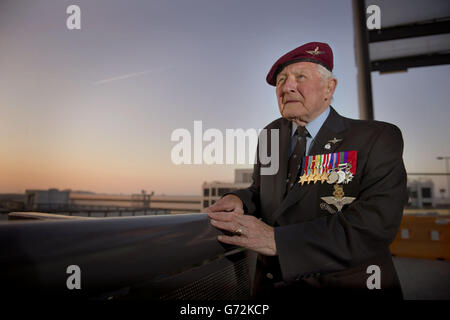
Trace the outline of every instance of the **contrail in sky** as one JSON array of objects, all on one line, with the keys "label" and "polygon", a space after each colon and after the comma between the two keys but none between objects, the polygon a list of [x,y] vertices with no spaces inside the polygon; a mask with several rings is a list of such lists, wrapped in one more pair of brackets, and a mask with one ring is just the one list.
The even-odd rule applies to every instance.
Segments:
[{"label": "contrail in sky", "polygon": [[[96,85],[103,84],[115,81],[126,79],[130,78],[147,74],[158,70],[152,69],[154,70],[147,70],[139,72],[136,72],[119,76],[114,77],[97,81],[92,84]],[[163,68],[161,68],[157,71],[159,71],[170,68],[171,67],[167,67]]]}]

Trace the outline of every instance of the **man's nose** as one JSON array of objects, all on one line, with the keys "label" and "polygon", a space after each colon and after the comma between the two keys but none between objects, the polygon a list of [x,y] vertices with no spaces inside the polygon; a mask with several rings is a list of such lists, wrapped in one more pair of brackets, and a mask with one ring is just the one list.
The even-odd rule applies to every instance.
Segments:
[{"label": "man's nose", "polygon": [[283,86],[283,92],[295,92],[296,88],[296,83],[293,77],[288,77],[285,82]]}]

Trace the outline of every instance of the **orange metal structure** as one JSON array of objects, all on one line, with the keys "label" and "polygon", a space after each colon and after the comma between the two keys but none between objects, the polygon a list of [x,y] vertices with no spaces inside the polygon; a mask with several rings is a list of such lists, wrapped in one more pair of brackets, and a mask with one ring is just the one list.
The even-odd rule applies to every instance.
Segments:
[{"label": "orange metal structure", "polygon": [[450,260],[450,215],[437,215],[433,216],[421,215],[411,215],[405,214],[402,219],[401,225],[397,235],[390,247],[392,255],[405,257],[429,259]]}]

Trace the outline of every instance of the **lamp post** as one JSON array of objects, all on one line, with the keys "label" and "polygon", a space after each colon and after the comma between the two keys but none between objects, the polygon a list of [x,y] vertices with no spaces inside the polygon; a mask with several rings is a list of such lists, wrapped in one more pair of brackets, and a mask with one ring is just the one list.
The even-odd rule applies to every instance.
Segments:
[{"label": "lamp post", "polygon": [[447,197],[450,198],[450,182],[449,167],[449,163],[450,157],[448,156],[439,156],[435,159],[440,160],[447,160],[445,161],[446,165],[447,183]]}]

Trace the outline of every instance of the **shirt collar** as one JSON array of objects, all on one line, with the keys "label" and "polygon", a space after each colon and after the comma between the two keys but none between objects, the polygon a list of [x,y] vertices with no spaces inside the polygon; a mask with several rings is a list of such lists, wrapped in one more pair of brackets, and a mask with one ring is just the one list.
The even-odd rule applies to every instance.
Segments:
[{"label": "shirt collar", "polygon": [[[313,140],[317,134],[330,113],[330,107],[328,106],[326,110],[323,112],[316,118],[312,121],[306,124],[306,128]],[[295,132],[298,126],[293,120],[292,123],[292,128],[291,137]]]}]

